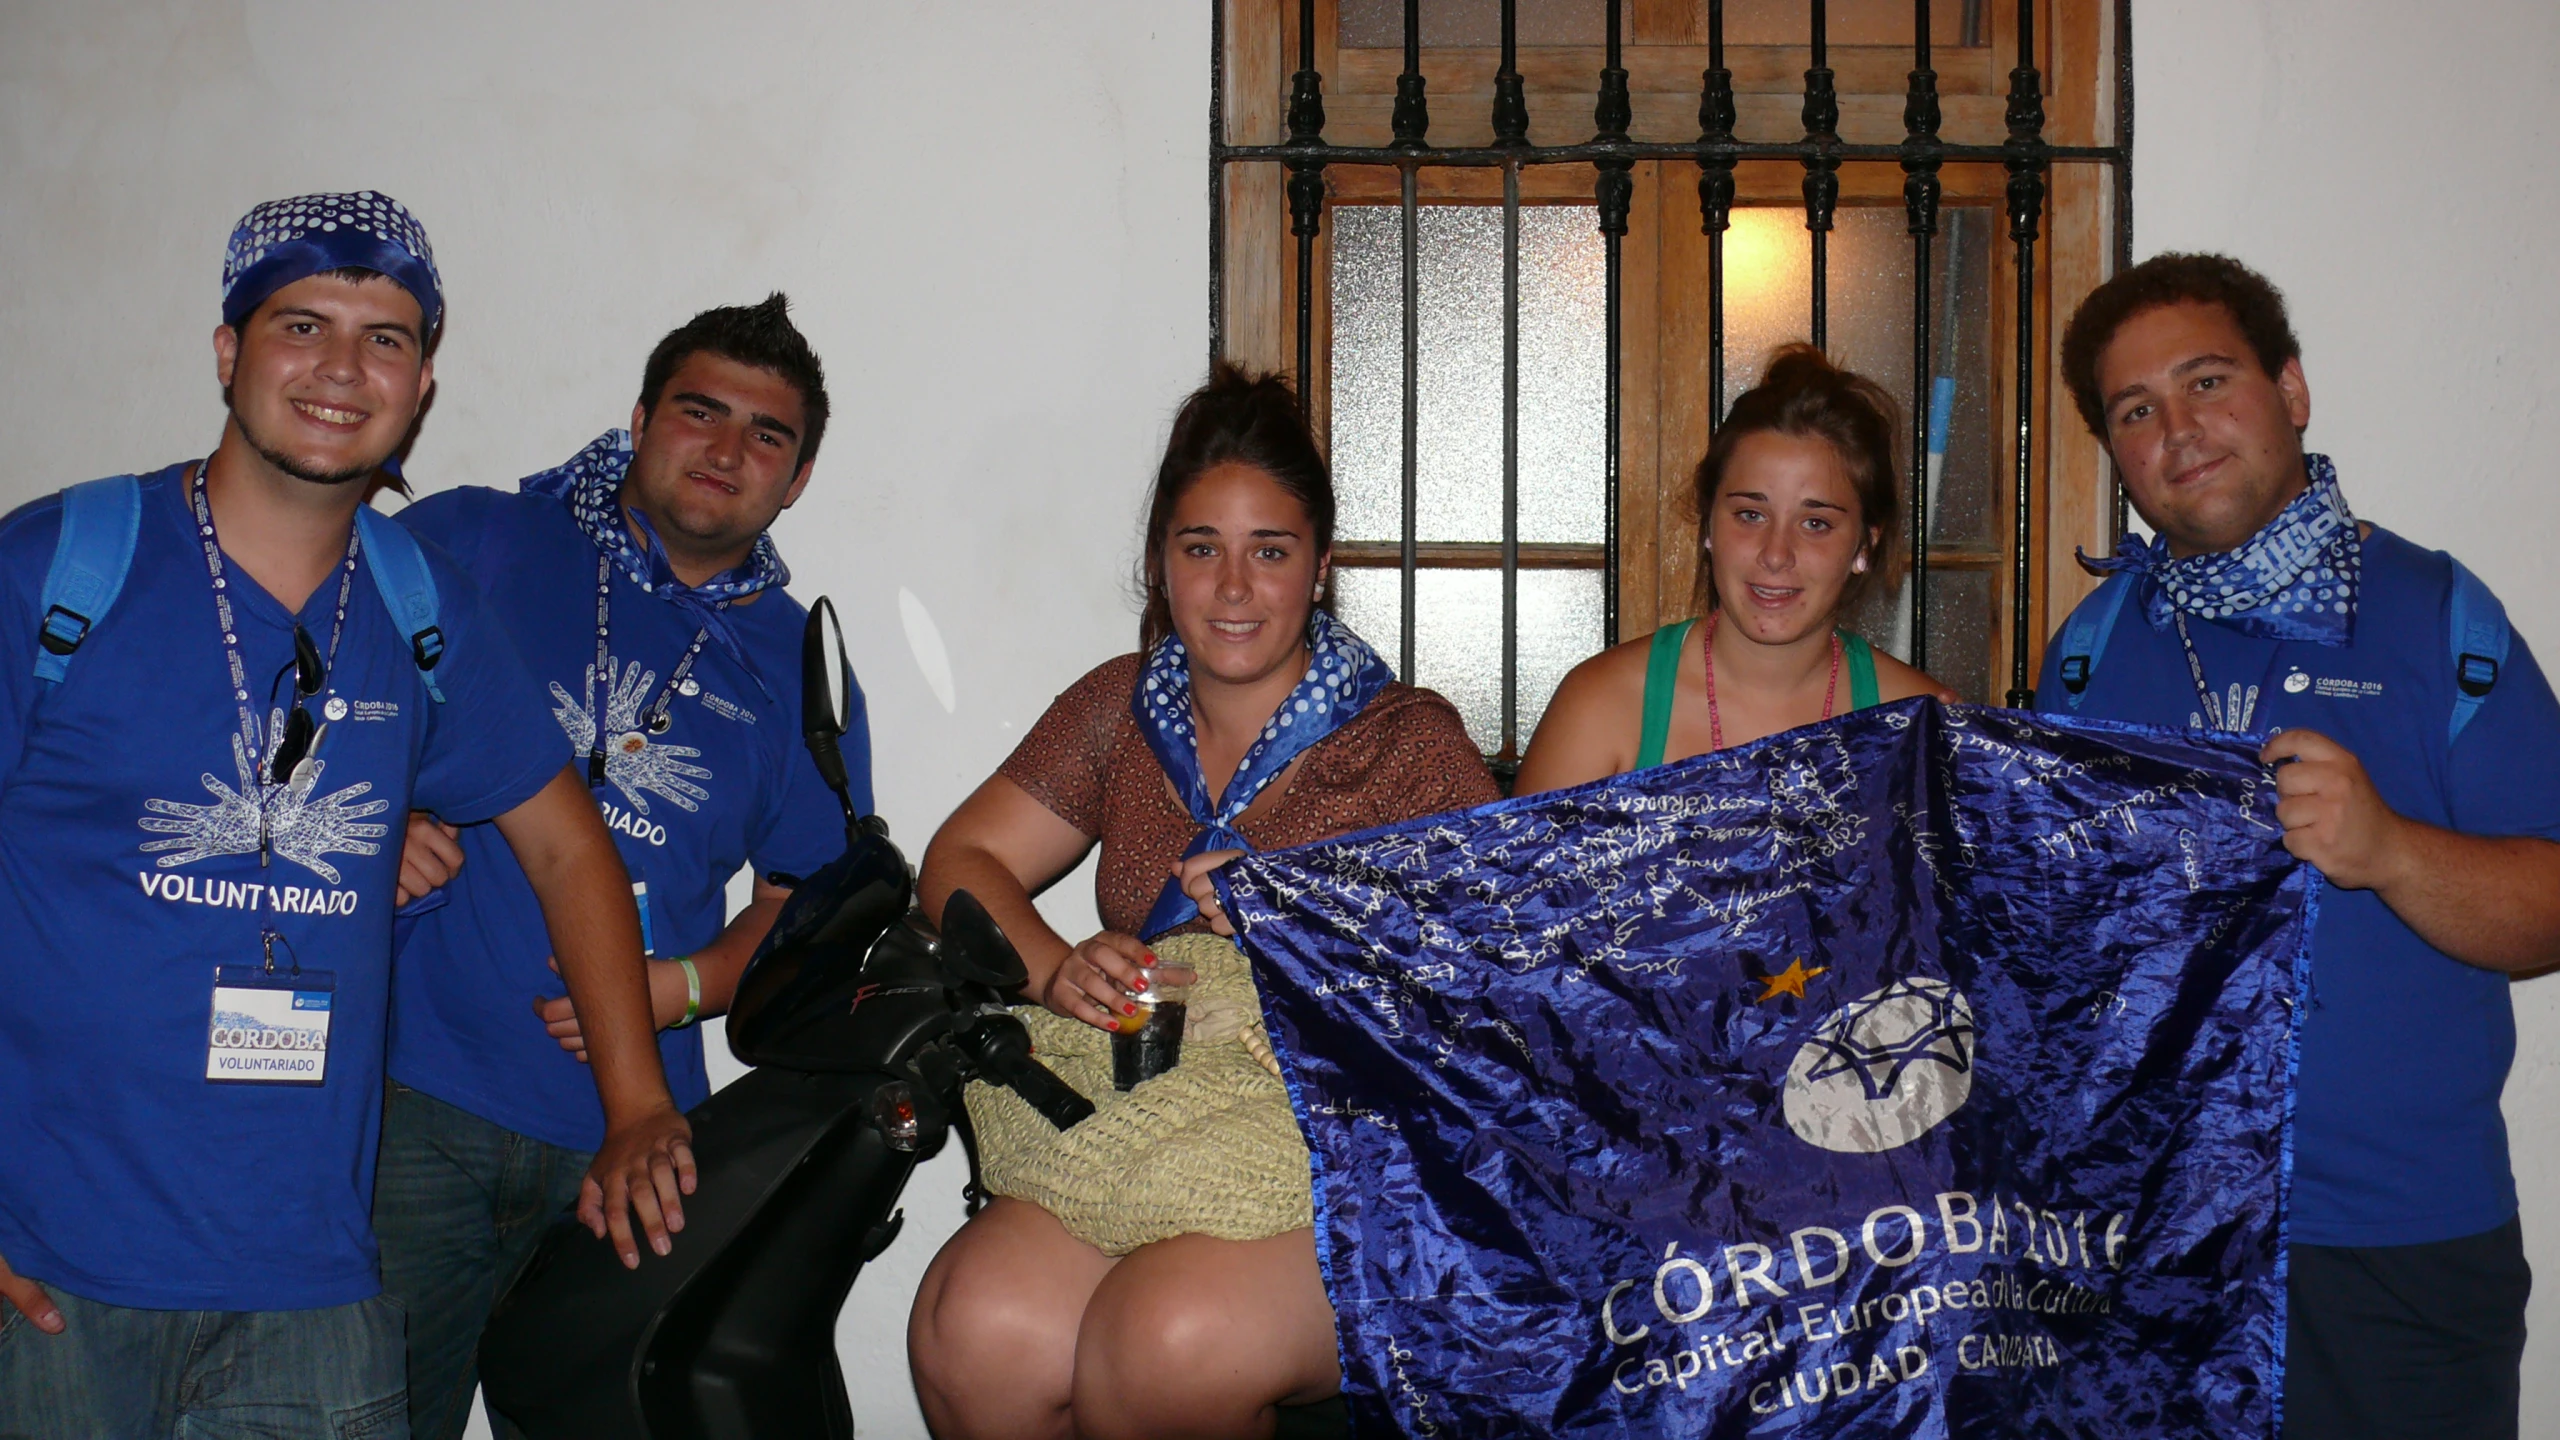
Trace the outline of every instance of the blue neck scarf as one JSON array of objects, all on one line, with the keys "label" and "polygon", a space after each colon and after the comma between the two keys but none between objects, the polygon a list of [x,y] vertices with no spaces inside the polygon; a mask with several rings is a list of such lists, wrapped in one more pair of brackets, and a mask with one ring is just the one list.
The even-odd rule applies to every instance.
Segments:
[{"label": "blue neck scarf", "polygon": [[2361,567],[2361,533],[2338,485],[2332,463],[2325,455],[2306,455],[2309,487],[2241,547],[2222,553],[2173,558],[2163,538],[2146,543],[2128,534],[2108,559],[2080,558],[2095,570],[2128,571],[2151,582],[2141,589],[2145,616],[2154,629],[2169,629],[2176,613],[2221,623],[2252,637],[2342,646],[2352,642]]},{"label": "blue neck scarf", "polygon": [[[1130,712],[1190,816],[1203,829],[1184,853],[1185,858],[1216,848],[1255,849],[1233,826],[1245,810],[1298,756],[1346,724],[1395,680],[1393,672],[1362,639],[1326,612],[1317,609],[1309,621],[1310,664],[1301,680],[1270,718],[1214,805],[1199,765],[1187,651],[1177,636],[1168,635],[1154,647],[1131,694]],[[1197,918],[1200,909],[1170,880],[1140,928],[1140,938],[1150,940]]]},{"label": "blue neck scarf", "polygon": [[748,561],[695,587],[682,583],[647,517],[629,512],[645,539],[645,547],[633,537],[619,499],[632,455],[630,433],[617,429],[606,432],[563,465],[521,480],[520,491],[565,500],[582,533],[644,592],[659,597],[683,611],[750,674],[756,673],[723,607],[769,587],[787,586],[791,575],[768,535],[759,535]]}]

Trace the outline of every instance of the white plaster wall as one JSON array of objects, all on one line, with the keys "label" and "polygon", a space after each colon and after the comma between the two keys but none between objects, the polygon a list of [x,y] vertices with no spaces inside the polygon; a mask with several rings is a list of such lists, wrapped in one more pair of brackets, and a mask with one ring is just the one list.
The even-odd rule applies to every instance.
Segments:
[{"label": "white plaster wall", "polygon": [[[91,475],[203,452],[221,421],[208,350],[223,235],[248,204],[301,189],[383,188],[430,225],[453,302],[437,398],[410,467],[420,484],[497,483],[556,461],[627,412],[647,345],[695,309],[786,288],[831,368],[838,415],[809,497],[778,528],[803,593],[837,598],[873,705],[881,809],[916,846],[1061,686],[1131,640],[1124,583],[1139,495],[1172,402],[1199,375],[1203,354],[1205,5],[1095,0],[1074,5],[776,0],[754,6],[270,0],[13,0],[0,13],[0,506]],[[2560,55],[2560,12],[2530,0],[2485,0],[2413,14],[2376,1],[2138,0],[2138,249],[2224,248],[2268,269],[2293,297],[2317,404],[2313,440],[2334,454],[2361,511],[2466,558],[2548,656],[2560,652],[2560,574],[2542,555],[2560,529],[2560,497],[2535,465],[2553,441],[2560,288],[2539,256],[2560,221],[2560,183],[2535,162],[2560,133],[2560,98],[2541,78]],[[2520,1057],[2507,1097],[2530,1244],[2546,1282],[2534,1306],[2525,1434],[2560,1435],[2560,979],[2519,985]],[[858,1287],[839,1333],[865,1434],[920,1437],[898,1337],[915,1276],[958,1217],[956,1157],[910,1189],[908,1234]],[[1091,926],[1089,883],[1075,877],[1049,896],[1063,929]],[[1001,149],[1021,137],[1075,143],[1056,155]]]},{"label": "white plaster wall", "polygon": [[[2136,253],[2188,248],[2228,252],[2262,269],[2287,291],[2313,395],[2312,447],[2332,454],[2357,512],[2427,545],[2456,553],[2491,585],[2547,669],[2560,659],[2560,569],[2551,562],[2560,519],[2553,451],[2560,433],[2560,286],[2547,257],[2560,220],[2560,184],[2546,158],[2560,138],[2560,95],[2546,78],[2560,55],[2560,10],[2541,0],[2480,0],[2418,9],[2381,0],[2136,0]],[[2560,975],[2515,985],[2520,1050],[2504,1097],[2528,1248],[2539,1281],[2529,1313],[2523,1435],[2560,1437]]]},{"label": "white plaster wall", "polygon": [[[437,395],[408,468],[420,485],[511,484],[627,418],[648,346],[698,308],[786,291],[828,366],[836,411],[810,492],[776,530],[800,594],[834,596],[871,701],[880,808],[912,851],[1075,675],[1135,642],[1126,582],[1141,501],[1174,403],[1205,371],[1207,9],[1157,0],[1002,5],[981,0],[771,0],[758,4],[328,0],[12,0],[0,6],[0,503],[2,509],[81,478],[205,453],[222,423],[210,358],[222,247],[232,221],[257,200],[309,190],[379,188],[408,203],[430,229],[451,299]],[[923,1437],[905,1373],[902,1323],[922,1265],[960,1220],[957,1149],[910,1187],[907,1234],[859,1285],[841,1328],[849,1380],[865,1436]],[[1075,876],[1050,894],[1062,929],[1091,933],[1090,879]]]}]

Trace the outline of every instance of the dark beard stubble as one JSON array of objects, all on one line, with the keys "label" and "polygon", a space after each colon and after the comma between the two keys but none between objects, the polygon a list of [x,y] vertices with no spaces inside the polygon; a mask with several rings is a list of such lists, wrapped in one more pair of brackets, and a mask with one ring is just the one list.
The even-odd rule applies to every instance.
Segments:
[{"label": "dark beard stubble", "polygon": [[[318,469],[306,464],[273,445],[258,434],[247,418],[234,408],[232,414],[244,437],[256,453],[280,471],[298,480],[326,486],[337,486],[370,477],[379,467],[379,462],[344,471]],[[226,389],[225,398],[227,404],[231,397]]]}]

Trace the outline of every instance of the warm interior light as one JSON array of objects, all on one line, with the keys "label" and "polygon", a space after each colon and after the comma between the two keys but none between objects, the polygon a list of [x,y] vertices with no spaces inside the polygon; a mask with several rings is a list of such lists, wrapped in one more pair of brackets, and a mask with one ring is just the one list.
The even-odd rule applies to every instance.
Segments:
[{"label": "warm interior light", "polygon": [[1760,297],[1776,278],[1790,269],[1804,269],[1807,238],[1800,211],[1767,205],[1734,208],[1724,243],[1725,274],[1729,304],[1736,299],[1748,303]]},{"label": "warm interior light", "polygon": [[1774,205],[1735,208],[1724,241],[1724,257],[1728,400],[1757,380],[1771,351],[1781,344],[1809,338],[1810,248],[1800,208]]}]

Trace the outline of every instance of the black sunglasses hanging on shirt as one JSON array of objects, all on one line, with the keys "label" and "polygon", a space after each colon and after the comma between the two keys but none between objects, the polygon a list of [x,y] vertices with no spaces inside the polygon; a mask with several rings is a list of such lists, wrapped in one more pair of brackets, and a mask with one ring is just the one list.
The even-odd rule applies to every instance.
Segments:
[{"label": "black sunglasses hanging on shirt", "polygon": [[294,659],[279,671],[270,691],[270,708],[274,706],[275,690],[288,669],[295,675],[295,698],[281,739],[275,750],[269,771],[271,782],[280,785],[290,782],[296,767],[311,753],[319,730],[306,706],[326,684],[326,666],[314,641],[300,624],[293,630]]}]

